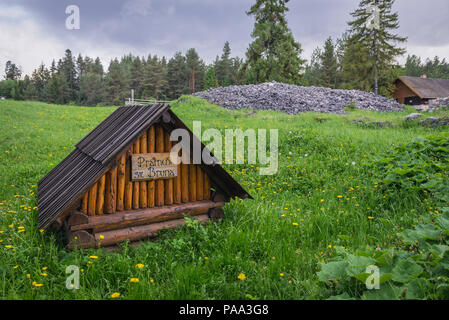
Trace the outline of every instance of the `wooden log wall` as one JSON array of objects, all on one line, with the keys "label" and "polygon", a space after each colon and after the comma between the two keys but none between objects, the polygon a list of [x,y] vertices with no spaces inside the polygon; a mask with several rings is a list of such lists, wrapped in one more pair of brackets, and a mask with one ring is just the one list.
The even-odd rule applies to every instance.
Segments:
[{"label": "wooden log wall", "polygon": [[199,165],[187,164],[179,164],[178,169],[178,177],[171,179],[134,182],[130,180],[131,163],[130,158],[131,154],[148,153],[161,153],[170,151],[173,143],[169,140],[169,134],[159,125],[154,125],[140,136],[120,157],[116,167],[112,168],[101,177],[82,198],[79,209],[82,213],[92,216],[107,214],[112,214],[125,211],[165,206],[204,200],[210,200],[210,179]]}]

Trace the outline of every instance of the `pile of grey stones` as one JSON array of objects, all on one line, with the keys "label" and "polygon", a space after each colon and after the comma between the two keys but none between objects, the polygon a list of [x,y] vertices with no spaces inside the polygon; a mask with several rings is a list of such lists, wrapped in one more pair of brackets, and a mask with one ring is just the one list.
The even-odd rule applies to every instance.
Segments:
[{"label": "pile of grey stones", "polygon": [[290,114],[298,114],[304,112],[338,113],[345,113],[345,107],[352,105],[359,109],[384,112],[395,111],[403,111],[403,108],[394,100],[370,93],[357,90],[349,90],[333,89],[318,87],[306,87],[275,82],[269,82],[256,85],[230,86],[211,89],[205,91],[194,93],[193,95],[204,99],[212,103],[228,109],[233,109],[278,110]]}]

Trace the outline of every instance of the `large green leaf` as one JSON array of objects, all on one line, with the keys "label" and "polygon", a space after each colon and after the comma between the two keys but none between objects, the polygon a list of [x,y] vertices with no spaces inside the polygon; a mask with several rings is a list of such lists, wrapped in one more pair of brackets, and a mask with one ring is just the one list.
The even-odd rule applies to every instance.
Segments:
[{"label": "large green leaf", "polygon": [[330,279],[334,281],[337,280],[343,280],[346,274],[346,269],[348,265],[348,262],[344,261],[333,261],[335,262],[324,263],[320,263],[321,267],[321,271],[317,273],[318,278],[320,281],[327,282],[329,278]]},{"label": "large green leaf", "polygon": [[348,256],[347,254],[347,260],[349,264],[346,270],[347,274],[351,276],[353,276],[357,274],[364,273],[366,270],[367,266],[376,264],[376,260],[370,257],[365,256],[361,256],[349,254]]},{"label": "large green leaf", "polygon": [[416,278],[423,272],[423,268],[419,265],[409,259],[407,260],[402,260],[394,267],[392,271],[393,275],[393,280],[398,282],[405,283],[406,283]]},{"label": "large green leaf", "polygon": [[361,297],[362,300],[399,300],[403,290],[402,288],[394,286],[389,284],[386,284],[382,286],[381,285],[380,289],[374,289],[364,292],[364,293]]},{"label": "large green leaf", "polygon": [[420,225],[416,226],[414,230],[406,230],[400,234],[404,239],[404,241],[410,244],[414,244],[416,242],[414,241],[427,240],[439,240],[441,233],[440,229],[439,231],[434,225],[427,224],[423,224],[425,225]]},{"label": "large green leaf", "polygon": [[422,299],[426,297],[426,293],[430,285],[430,282],[425,279],[419,278],[413,280],[407,285],[406,296],[407,299],[411,299],[415,300],[418,299]]}]

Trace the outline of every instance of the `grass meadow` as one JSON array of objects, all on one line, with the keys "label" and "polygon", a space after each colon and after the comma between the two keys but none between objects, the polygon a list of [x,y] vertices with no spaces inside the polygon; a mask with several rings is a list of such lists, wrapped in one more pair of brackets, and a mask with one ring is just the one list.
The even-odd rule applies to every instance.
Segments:
[{"label": "grass meadow", "polygon": [[[157,241],[148,241],[136,247],[126,244],[117,252],[96,249],[69,251],[64,248],[61,234],[50,231],[40,232],[37,227],[37,182],[73,150],[75,144],[113,111],[114,107],[93,108],[18,101],[0,101],[0,299],[325,299],[329,296],[317,276],[320,264],[334,257],[338,248],[387,247],[395,242],[397,233],[413,226],[417,219],[432,209],[432,200],[419,193],[401,190],[386,195],[379,186],[379,171],[367,165],[401,143],[438,133],[445,135],[444,129],[430,128],[404,123],[402,118],[413,111],[381,113],[352,110],[340,115],[308,113],[294,116],[271,111],[252,112],[248,110],[229,111],[188,95],[171,104],[172,110],[191,128],[193,120],[201,120],[203,129],[216,128],[223,132],[227,128],[279,129],[279,172],[272,176],[260,176],[257,165],[224,164],[225,169],[253,196],[254,200],[233,200],[224,207],[226,217],[222,222],[201,226],[191,223],[181,229],[161,232]],[[80,266],[80,290],[67,290],[65,268],[70,265]],[[380,128],[353,123],[354,120],[391,122],[393,126]],[[449,115],[449,111],[439,111],[437,115]]]}]

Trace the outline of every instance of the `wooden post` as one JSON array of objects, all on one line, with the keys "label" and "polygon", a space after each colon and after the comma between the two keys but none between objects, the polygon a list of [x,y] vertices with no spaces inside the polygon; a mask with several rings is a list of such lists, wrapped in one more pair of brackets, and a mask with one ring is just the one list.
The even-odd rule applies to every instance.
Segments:
[{"label": "wooden post", "polygon": [[104,212],[110,214],[115,213],[116,209],[116,205],[117,173],[117,167],[110,169],[106,174],[105,195],[105,207]]},{"label": "wooden post", "polygon": [[97,197],[96,208],[96,214],[100,215],[103,214],[104,210],[104,202],[105,186],[105,182],[106,178],[105,174],[103,174],[98,183]]},{"label": "wooden post", "polygon": [[203,187],[203,183],[204,179],[203,176],[203,172],[200,166],[197,166],[196,170],[197,172],[197,180],[196,178],[197,185],[197,189],[196,196],[197,194],[196,200],[203,200],[203,194],[204,192]]},{"label": "wooden post", "polygon": [[125,190],[124,209],[129,211],[132,207],[133,184],[130,177],[131,166],[130,159],[131,147],[127,152],[125,158],[126,162],[125,167]]},{"label": "wooden post", "polygon": [[187,164],[188,160],[184,153],[183,155],[182,153],[181,176],[181,190],[182,202],[184,203],[189,202],[189,165]]},{"label": "wooden post", "polygon": [[190,164],[189,167],[189,201],[196,201],[197,197],[197,186],[196,188],[197,182],[196,165],[192,164]]},{"label": "wooden post", "polygon": [[[165,205],[169,205],[173,204],[173,194],[174,190],[173,186],[174,182],[174,179],[168,179],[164,181],[165,195]],[[170,140],[170,136],[169,133],[165,132],[164,134],[164,138],[165,152],[170,152],[171,150],[172,144]]]},{"label": "wooden post", "polygon": [[[162,180],[156,180],[156,206],[163,206],[165,201],[164,185],[164,181]],[[164,132],[163,127],[159,126],[157,126],[156,131],[156,153],[160,153],[164,152]]]},{"label": "wooden post", "polygon": [[[155,206],[155,182],[153,179],[152,181],[148,181],[147,187],[147,191],[148,199],[147,203],[150,208]],[[156,140],[155,137],[155,127],[151,126],[149,130],[147,135],[148,137],[147,149],[148,153],[154,153],[155,151]]]},{"label": "wooden post", "polygon": [[206,172],[203,172],[204,181],[203,184],[203,200],[210,200],[210,183],[209,178]]},{"label": "wooden post", "polygon": [[[140,197],[139,193],[140,189],[140,182],[133,182],[133,209],[139,209]],[[134,144],[133,147],[133,154],[139,154],[140,152],[140,143],[138,139]]]},{"label": "wooden post", "polygon": [[[139,205],[140,203],[140,208],[146,208],[147,206],[147,181],[141,181],[140,184],[140,198]],[[146,131],[145,131],[140,138],[140,153],[147,153],[147,135]]]},{"label": "wooden post", "polygon": [[125,185],[126,161],[126,157],[124,154],[120,159],[118,166],[117,177],[118,182],[117,183],[117,210],[119,211],[123,211],[124,209],[124,205]]},{"label": "wooden post", "polygon": [[83,197],[82,200],[81,210],[83,213],[87,214],[88,208],[88,192],[86,192]]}]

